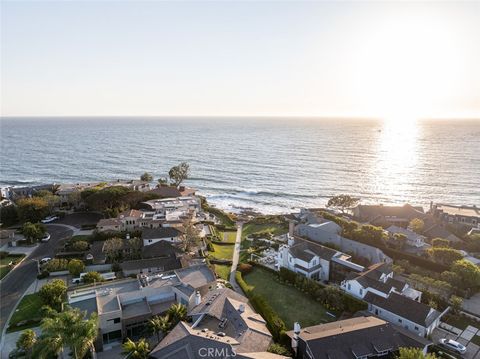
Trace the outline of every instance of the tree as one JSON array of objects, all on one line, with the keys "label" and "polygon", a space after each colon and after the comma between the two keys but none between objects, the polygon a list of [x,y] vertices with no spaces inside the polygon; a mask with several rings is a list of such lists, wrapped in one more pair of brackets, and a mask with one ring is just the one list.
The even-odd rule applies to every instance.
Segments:
[{"label": "tree", "polygon": [[125,187],[119,186],[111,186],[95,191],[87,197],[84,200],[89,208],[92,210],[107,212],[116,209],[120,209],[124,206],[123,199],[124,196],[131,192],[131,190]]},{"label": "tree", "polygon": [[401,233],[395,233],[393,236],[394,241],[395,245],[398,249],[403,249],[405,246],[407,241],[407,237],[405,234]]},{"label": "tree", "polygon": [[446,239],[440,238],[434,238],[432,241],[432,246],[435,247],[450,247],[450,241]]},{"label": "tree", "polygon": [[424,229],[424,221],[418,218],[415,218],[411,220],[409,224],[409,228],[413,231],[418,234],[422,234]]},{"label": "tree", "polygon": [[442,247],[433,247],[428,249],[428,251],[427,251],[429,255],[435,262],[443,264],[449,266],[456,261],[461,259],[463,258],[462,254],[458,251],[454,249]]},{"label": "tree", "polygon": [[49,306],[57,310],[57,311],[61,309],[62,302],[67,290],[67,287],[64,281],[60,279],[54,279],[54,280],[46,284],[40,289],[39,293],[42,300],[44,304]]},{"label": "tree", "polygon": [[356,206],[360,201],[360,199],[344,194],[340,194],[342,195],[333,196],[327,203],[327,207],[331,207],[340,210],[343,214],[348,209],[350,209]]},{"label": "tree", "polygon": [[87,241],[81,240],[77,240],[79,241],[75,241],[72,245],[72,249],[75,251],[85,251],[89,248],[89,244]]},{"label": "tree", "polygon": [[33,243],[39,240],[45,235],[46,231],[46,229],[44,225],[39,223],[35,224],[34,224],[30,222],[25,222],[22,227],[22,232],[24,236],[28,243]]},{"label": "tree", "polygon": [[123,354],[127,354],[129,359],[147,359],[150,351],[149,346],[145,339],[143,339],[143,338],[136,342],[134,342],[130,339],[128,337],[126,341],[122,346],[123,350]]},{"label": "tree", "polygon": [[4,206],[0,206],[0,224],[3,225],[7,227],[12,225],[18,222],[18,216],[17,207],[14,205],[8,205]]},{"label": "tree", "polygon": [[103,250],[106,255],[109,259],[109,260],[113,262],[117,261],[121,258],[123,250],[124,244],[124,242],[122,238],[114,237],[113,238],[106,240],[103,247]]},{"label": "tree", "polygon": [[31,356],[32,350],[37,340],[36,334],[33,330],[29,329],[23,331],[16,343],[17,350],[18,349],[24,350],[28,358],[32,357]]},{"label": "tree", "polygon": [[273,353],[279,355],[291,357],[291,354],[289,350],[284,346],[280,344],[276,343],[272,343],[268,348],[267,352]]},{"label": "tree", "polygon": [[480,268],[472,263],[466,260],[462,259],[455,262],[451,267],[451,271],[455,273],[459,276],[461,280],[459,284],[460,287],[465,289],[470,288],[476,291],[480,286]]},{"label": "tree", "polygon": [[187,313],[187,308],[183,304],[177,303],[175,304],[174,304],[168,309],[167,314],[171,320],[172,325],[171,326],[173,327],[181,321],[186,319]]},{"label": "tree", "polygon": [[90,317],[86,317],[84,313],[77,308],[73,309],[69,309],[42,320],[41,328],[45,339],[42,341],[45,345],[44,353],[61,353],[64,347],[68,347],[72,350],[74,359],[81,359],[85,356],[89,349],[93,351],[93,344],[97,337],[98,333],[98,318],[96,313],[92,313]]},{"label": "tree", "polygon": [[85,267],[84,262],[78,259],[73,259],[69,261],[68,266],[68,272],[74,276],[79,276],[85,269]]},{"label": "tree", "polygon": [[200,232],[194,225],[191,221],[188,221],[183,227],[184,231],[183,235],[181,237],[182,242],[183,250],[187,252],[191,250],[193,247],[197,246],[201,239],[200,236]]},{"label": "tree", "polygon": [[173,185],[177,187],[185,180],[189,177],[190,167],[188,163],[187,162],[183,162],[178,165],[171,168],[168,174],[171,181]]},{"label": "tree", "polygon": [[463,301],[463,299],[462,298],[455,295],[452,295],[450,298],[449,302],[453,311],[454,314],[458,314],[462,307]]},{"label": "tree", "polygon": [[127,245],[129,253],[129,258],[132,259],[140,259],[141,257],[143,245],[143,240],[139,237],[134,237],[127,241]]},{"label": "tree", "polygon": [[401,347],[403,348],[399,348],[399,352],[396,358],[401,359],[436,359],[435,355],[430,353],[426,354],[423,353],[422,349],[418,348],[411,348]]},{"label": "tree", "polygon": [[377,245],[382,245],[384,238],[384,232],[382,228],[371,225],[363,225],[358,228],[352,233],[352,239],[365,243]]},{"label": "tree", "polygon": [[153,176],[147,172],[146,172],[140,176],[140,180],[146,182],[151,182],[153,180]]},{"label": "tree", "polygon": [[457,287],[459,283],[461,280],[460,276],[456,273],[451,271],[445,271],[441,273],[441,279],[447,282],[453,286]]},{"label": "tree", "polygon": [[67,196],[67,203],[73,206],[74,207],[78,207],[82,199],[80,191],[76,191],[69,193]]},{"label": "tree", "polygon": [[168,182],[167,178],[163,177],[161,178],[160,178],[157,180],[158,184],[158,186],[166,185]]},{"label": "tree", "polygon": [[18,213],[20,220],[24,221],[28,221],[34,223],[38,222],[49,214],[49,205],[47,201],[43,198],[39,197],[33,197],[31,198],[23,198],[17,201],[17,207]]},{"label": "tree", "polygon": [[100,273],[99,273],[95,271],[91,271],[93,272],[89,272],[84,275],[83,278],[84,283],[88,284],[101,282],[104,280]]},{"label": "tree", "polygon": [[172,323],[171,323],[169,315],[168,314],[164,316],[156,316],[151,319],[148,324],[149,327],[152,332],[157,335],[157,341],[160,342],[160,333],[167,334],[170,329],[171,329]]}]

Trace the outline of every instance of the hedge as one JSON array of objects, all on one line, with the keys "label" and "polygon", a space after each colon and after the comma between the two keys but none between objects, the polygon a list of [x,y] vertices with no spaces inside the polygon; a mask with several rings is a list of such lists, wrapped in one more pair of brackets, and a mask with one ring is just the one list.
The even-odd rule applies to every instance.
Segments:
[{"label": "hedge", "polygon": [[407,260],[411,263],[417,266],[433,271],[440,273],[449,270],[448,266],[438,263],[432,261],[415,255],[403,252],[387,247],[382,247],[384,248],[380,248],[384,253],[390,257],[395,260]]}]

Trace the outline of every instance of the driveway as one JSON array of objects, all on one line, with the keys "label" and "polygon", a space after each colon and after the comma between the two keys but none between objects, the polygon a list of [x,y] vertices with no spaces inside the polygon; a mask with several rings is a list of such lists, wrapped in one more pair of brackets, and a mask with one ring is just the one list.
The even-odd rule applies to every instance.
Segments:
[{"label": "driveway", "polygon": [[94,212],[80,212],[76,213],[73,213],[69,215],[65,216],[65,217],[54,222],[56,224],[63,224],[79,228],[83,225],[92,225],[96,224],[104,216],[100,213]]},{"label": "driveway", "polygon": [[463,302],[462,306],[465,311],[469,312],[478,316],[480,316],[480,292],[474,295],[470,298],[468,299],[464,299]]},{"label": "driveway", "polygon": [[459,342],[467,347],[467,352],[461,356],[467,359],[480,359],[480,347],[473,343],[471,343],[467,338],[470,337],[464,334],[468,334],[463,332],[459,335],[451,333],[441,328],[436,328],[432,333],[432,340],[434,344],[437,344],[439,340],[443,338],[452,339]]}]

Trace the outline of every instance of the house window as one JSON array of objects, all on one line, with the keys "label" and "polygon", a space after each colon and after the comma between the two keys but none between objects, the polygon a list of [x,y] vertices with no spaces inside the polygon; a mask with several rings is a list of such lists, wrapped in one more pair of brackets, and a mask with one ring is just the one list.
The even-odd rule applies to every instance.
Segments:
[{"label": "house window", "polygon": [[363,295],[363,290],[361,287],[359,290],[359,294],[362,295]]},{"label": "house window", "polygon": [[351,285],[350,282],[347,286],[348,290],[351,290]]},{"label": "house window", "polygon": [[147,241],[150,243],[152,243],[152,240],[150,239]]},{"label": "house window", "polygon": [[398,319],[398,322],[401,323],[402,323],[402,319]]},{"label": "house window", "polygon": [[419,329],[419,328],[420,327],[416,326],[414,327],[417,332]]},{"label": "house window", "polygon": [[115,318],[107,320],[107,322],[111,322],[116,323],[114,324],[120,323],[120,318]]}]

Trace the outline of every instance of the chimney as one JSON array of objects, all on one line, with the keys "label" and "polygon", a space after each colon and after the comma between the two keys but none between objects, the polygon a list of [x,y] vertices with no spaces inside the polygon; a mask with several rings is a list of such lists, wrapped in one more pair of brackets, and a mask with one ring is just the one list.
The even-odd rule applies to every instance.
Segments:
[{"label": "chimney", "polygon": [[185,186],[181,185],[183,186],[179,186],[179,191],[183,192],[184,190],[185,192]]},{"label": "chimney", "polygon": [[195,305],[199,305],[201,303],[202,299],[201,295],[199,291],[196,291],[195,298]]},{"label": "chimney", "polygon": [[294,239],[293,235],[288,234],[287,237],[287,243],[289,247],[293,246],[294,244]]},{"label": "chimney", "polygon": [[298,342],[299,336],[301,329],[300,324],[297,322],[295,322],[294,325],[294,334],[293,334],[291,346],[295,353],[295,355],[297,354]]},{"label": "chimney", "polygon": [[245,304],[240,304],[238,311],[241,313],[243,313],[245,310]]},{"label": "chimney", "polygon": [[291,237],[292,235],[293,237],[294,233],[295,224],[293,220],[290,220],[289,223],[289,232],[288,232]]}]

